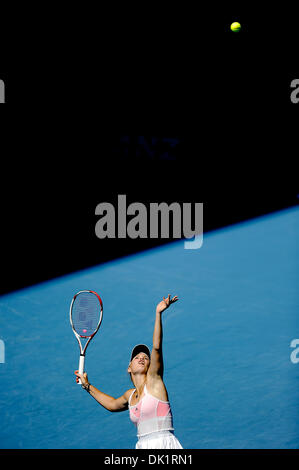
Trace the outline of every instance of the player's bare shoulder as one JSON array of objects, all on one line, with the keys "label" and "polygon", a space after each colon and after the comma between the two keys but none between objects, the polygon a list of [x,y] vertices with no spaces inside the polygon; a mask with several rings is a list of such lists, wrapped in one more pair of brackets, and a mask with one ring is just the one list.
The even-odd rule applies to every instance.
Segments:
[{"label": "player's bare shoulder", "polygon": [[131,395],[135,389],[133,388],[129,389],[123,394],[123,395],[125,399],[126,399],[128,404],[129,404],[129,400]]},{"label": "player's bare shoulder", "polygon": [[163,381],[160,377],[153,378],[148,376],[147,379],[146,385],[148,393],[149,393],[160,400],[164,401],[168,401],[168,395],[166,387]]}]

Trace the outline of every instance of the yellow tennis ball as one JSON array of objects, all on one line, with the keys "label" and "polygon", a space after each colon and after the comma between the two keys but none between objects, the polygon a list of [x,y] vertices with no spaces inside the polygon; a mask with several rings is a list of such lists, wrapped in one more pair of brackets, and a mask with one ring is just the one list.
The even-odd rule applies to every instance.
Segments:
[{"label": "yellow tennis ball", "polygon": [[234,32],[239,32],[241,28],[241,26],[239,22],[233,22],[230,27],[230,29]]}]

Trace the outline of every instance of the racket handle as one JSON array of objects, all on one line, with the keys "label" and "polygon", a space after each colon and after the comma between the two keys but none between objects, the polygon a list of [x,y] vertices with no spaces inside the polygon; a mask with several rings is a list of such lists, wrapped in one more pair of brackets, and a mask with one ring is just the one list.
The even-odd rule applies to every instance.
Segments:
[{"label": "racket handle", "polygon": [[[83,375],[84,371],[84,368],[85,356],[80,354],[79,365],[79,374]],[[81,384],[82,384],[82,382],[80,378],[79,379],[78,383]]]}]

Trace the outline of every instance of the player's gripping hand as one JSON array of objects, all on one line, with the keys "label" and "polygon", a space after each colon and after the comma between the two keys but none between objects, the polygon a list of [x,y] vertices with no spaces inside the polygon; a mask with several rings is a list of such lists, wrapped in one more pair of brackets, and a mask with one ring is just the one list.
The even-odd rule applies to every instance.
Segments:
[{"label": "player's gripping hand", "polygon": [[74,372],[76,376],[76,380],[77,384],[79,382],[79,378],[80,378],[82,385],[87,385],[89,383],[87,374],[85,371],[83,375],[81,373],[80,375],[77,369],[75,372]]}]

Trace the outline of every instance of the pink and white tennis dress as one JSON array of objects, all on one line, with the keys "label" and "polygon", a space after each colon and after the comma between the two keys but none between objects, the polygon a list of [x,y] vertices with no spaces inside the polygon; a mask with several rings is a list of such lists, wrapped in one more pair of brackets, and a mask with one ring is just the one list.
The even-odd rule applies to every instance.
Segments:
[{"label": "pink and white tennis dress", "polygon": [[132,406],[130,405],[132,396],[135,391],[135,388],[129,398],[129,407],[130,419],[137,428],[137,433],[138,441],[135,447],[137,449],[182,449],[182,446],[174,434],[173,421],[171,410],[169,402],[162,401],[147,392],[146,386],[144,386],[144,395],[138,403]]}]

